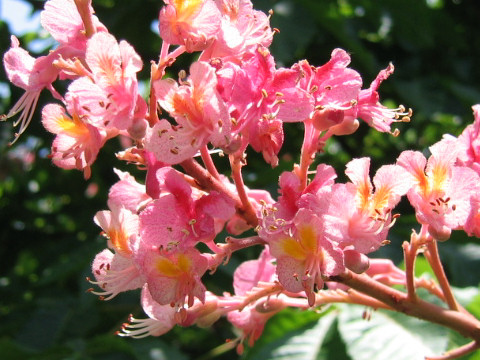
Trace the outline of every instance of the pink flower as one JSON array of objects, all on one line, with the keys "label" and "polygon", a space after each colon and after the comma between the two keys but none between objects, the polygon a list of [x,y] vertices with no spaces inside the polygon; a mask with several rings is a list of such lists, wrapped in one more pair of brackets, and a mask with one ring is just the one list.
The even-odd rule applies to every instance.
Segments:
[{"label": "pink flower", "polygon": [[101,296],[104,300],[108,300],[114,297],[121,292],[139,288],[143,286],[145,280],[141,275],[133,260],[133,253],[138,232],[138,216],[123,208],[113,207],[111,211],[107,210],[97,212],[94,218],[95,223],[102,228],[103,232],[107,239],[108,243],[108,248],[97,254],[92,265],[92,271],[97,281],[90,283],[99,285],[103,291],[92,291],[93,294]]},{"label": "pink flower", "polygon": [[288,233],[280,233],[267,238],[272,254],[277,259],[277,274],[280,282],[286,290],[295,293],[305,291],[310,306],[313,306],[315,299],[315,288],[322,289],[324,285],[323,278],[340,274],[345,270],[343,252],[336,244],[327,237],[323,221],[309,210],[300,209],[294,219],[294,228]]},{"label": "pink flower", "polygon": [[470,236],[475,236],[480,238],[480,197],[478,194],[474,194],[471,200],[472,209],[471,210],[464,227],[465,232]]},{"label": "pink flower", "polygon": [[233,280],[233,286],[236,295],[244,296],[260,282],[272,282],[275,278],[275,267],[273,264],[274,259],[271,255],[267,246],[260,255],[258,259],[245,261],[235,270]]},{"label": "pink flower", "polygon": [[234,58],[239,59],[246,53],[254,51],[258,45],[269,47],[273,39],[274,32],[270,29],[269,18],[265,13],[253,9],[253,6],[250,0],[214,0],[221,13],[221,25],[212,44],[204,51],[204,58],[222,58],[229,57],[230,60],[235,61]]},{"label": "pink flower", "polygon": [[161,106],[173,116],[178,125],[171,125],[167,120],[162,120],[147,132],[146,149],[154,153],[157,159],[168,164],[177,164],[195,155],[198,150],[209,142],[218,147],[227,147],[230,141],[230,130],[231,126],[230,119],[226,106],[216,90],[217,82],[214,68],[203,62],[194,62],[190,68],[190,78],[179,86],[173,79],[159,80],[154,83],[155,93]]},{"label": "pink flower", "polygon": [[99,130],[85,121],[85,117],[80,115],[74,110],[71,118],[66,114],[65,110],[62,106],[55,104],[50,104],[45,106],[42,112],[42,123],[47,130],[57,135],[53,141],[51,158],[55,165],[65,169],[74,169],[83,170],[85,178],[89,178],[91,174],[91,166],[95,160],[99,150],[105,142],[107,136],[105,132]]},{"label": "pink flower", "polygon": [[33,116],[41,91],[45,88],[49,89],[53,96],[59,99],[63,98],[55,90],[52,85],[58,76],[59,70],[53,66],[53,62],[58,56],[58,52],[51,52],[49,55],[40,57],[36,59],[30,56],[28,52],[20,47],[18,39],[12,35],[11,40],[11,47],[5,54],[3,58],[4,67],[9,81],[15,85],[25,90],[25,92],[12,108],[7,115],[2,115],[0,119],[9,118],[21,112],[19,119],[14,122],[14,126],[20,124],[18,132],[15,136],[15,140],[23,133],[28,126]]},{"label": "pink flower", "polygon": [[147,280],[148,285],[148,289],[153,299],[161,305],[167,305],[171,304],[178,309],[183,307],[186,302],[190,308],[194,303],[194,298],[197,298],[204,303],[206,287],[201,283],[201,278],[208,268],[208,261],[199,251],[194,248],[188,248],[183,250],[174,245],[165,248],[163,247],[158,248],[149,246],[141,241],[135,255],[135,260]]},{"label": "pink flower", "polygon": [[334,185],[331,195],[329,207],[325,219],[327,224],[326,228],[332,238],[336,239],[342,248],[349,246],[361,253],[368,253],[378,249],[386,239],[389,228],[393,225],[395,217],[392,213],[393,208],[397,205],[403,195],[407,193],[411,185],[411,180],[406,171],[398,165],[386,165],[379,168],[374,177],[372,186],[369,175],[370,158],[361,158],[350,161],[346,166],[346,173],[352,183]]},{"label": "pink flower", "polygon": [[[256,189],[252,190],[246,188],[246,192],[250,202],[252,206],[257,213],[260,213],[262,208],[265,206],[271,206],[274,202],[269,192],[264,190],[260,190]],[[237,235],[241,234],[251,228],[252,226],[247,223],[242,217],[235,213],[228,221],[226,227],[227,230],[230,234]]]},{"label": "pink flower", "polygon": [[298,176],[293,172],[285,172],[281,174],[279,179],[280,195],[277,203],[268,206],[264,206],[260,215],[262,221],[258,231],[259,235],[266,239],[272,235],[283,232],[284,233],[288,232],[293,225],[293,219],[300,209],[308,209],[321,216],[325,213],[328,206],[329,193],[334,183],[336,176],[334,169],[330,165],[321,164],[317,167],[315,177],[305,189],[302,189]]},{"label": "pink flower", "polygon": [[146,106],[145,102],[138,93],[138,86],[136,74],[142,67],[142,61],[131,46],[125,40],[118,43],[113,36],[104,32],[98,32],[88,40],[85,60],[91,72],[88,77],[84,76],[74,81],[68,88],[67,101],[73,97],[77,97],[80,104],[80,112],[89,117],[91,123],[98,127],[103,127],[111,129],[128,130],[131,136],[142,137],[142,123],[144,133],[146,126],[145,116],[146,112]]},{"label": "pink flower", "polygon": [[167,305],[160,305],[153,299],[148,289],[148,285],[145,284],[142,289],[141,296],[141,305],[148,318],[146,319],[137,319],[132,316],[129,317],[129,323],[123,324],[121,330],[117,334],[124,337],[141,338],[149,336],[159,336],[164,334],[171,330],[176,324],[176,309],[169,304]]},{"label": "pink flower", "polygon": [[335,134],[340,135],[350,133],[356,130],[359,122],[355,122],[355,116],[350,114],[351,110],[357,102],[357,98],[362,85],[362,80],[359,74],[348,67],[350,60],[350,56],[343,49],[334,49],[331,55],[331,59],[325,64],[319,67],[312,67],[305,59],[292,67],[301,73],[299,86],[313,97],[315,109],[311,117],[313,126],[320,131],[324,131],[329,130]]},{"label": "pink flower", "polygon": [[474,110],[474,123],[467,126],[462,133],[458,138],[459,144],[462,148],[462,151],[459,152],[458,157],[457,163],[460,165],[466,166],[471,168],[480,174],[480,105],[476,105],[471,108]]},{"label": "pink flower", "polygon": [[[240,343],[237,347],[237,352],[243,353],[243,340],[248,339],[249,346],[253,346],[254,342],[260,337],[267,321],[274,315],[287,306],[282,299],[278,298],[261,299],[250,304],[241,310],[230,311],[227,316],[228,320],[237,328],[243,331],[240,339]],[[267,247],[262,252],[257,260],[250,260],[242,263],[234,272],[234,288],[236,297],[240,297],[247,296],[250,291],[261,283],[268,283],[275,280],[275,267],[272,263],[273,259]]]},{"label": "pink flower", "polygon": [[161,10],[159,16],[159,30],[161,38],[169,44],[178,45],[184,45],[188,52],[199,51],[203,50],[212,42],[219,30],[221,19],[221,15],[213,0],[191,0],[187,1],[181,0],[165,0],[165,5]]},{"label": "pink flower", "polygon": [[194,193],[189,185],[177,171],[169,167],[164,167],[157,170],[157,179],[161,180],[159,187],[161,195],[147,206],[140,214],[141,230],[142,241],[152,246],[161,246],[166,247],[172,244],[177,244],[182,248],[194,246],[197,242],[202,241],[213,247],[213,239],[216,234],[215,219],[228,220],[235,212],[233,202],[225,196],[214,191],[207,195],[203,193]]},{"label": "pink flower", "polygon": [[[79,56],[85,53],[87,39],[82,18],[79,13],[74,0],[50,0],[45,3],[44,9],[41,13],[41,24],[62,47],[71,47],[79,51]],[[87,7],[93,23],[92,25],[96,31],[102,31],[107,32],[105,26],[99,21],[97,17],[92,15],[94,11],[91,5],[91,0],[89,0]]]},{"label": "pink flower", "polygon": [[229,107],[229,112],[234,121],[233,133],[241,133],[245,148],[250,143],[255,150],[263,153],[264,157],[272,166],[276,166],[278,162],[277,154],[283,143],[283,133],[280,122],[295,122],[304,120],[313,109],[312,99],[305,91],[297,86],[297,82],[299,75],[298,71],[291,69],[275,69],[274,59],[266,48],[260,46],[247,57],[241,65],[230,62],[225,63],[217,72],[219,78],[218,85],[219,92]]},{"label": "pink flower", "polygon": [[380,104],[379,99],[378,88],[382,82],[388,78],[394,72],[394,66],[390,63],[387,68],[379,72],[375,80],[371,84],[369,88],[361,91],[358,98],[357,111],[357,116],[366,122],[372,127],[381,132],[389,132],[393,134],[398,134],[391,131],[391,125],[392,123],[401,121],[406,122],[410,121],[411,111],[405,112],[405,108],[401,106],[397,109],[390,109]]},{"label": "pink flower", "polygon": [[136,214],[153,198],[146,194],[146,186],[138,183],[132,175],[127,172],[124,172],[114,168],[114,172],[116,173],[120,180],[117,182],[110,188],[108,196],[108,205],[111,209],[115,207],[124,208]]},{"label": "pink flower", "polygon": [[471,197],[479,191],[480,181],[478,174],[470,168],[455,166],[455,162],[461,148],[455,139],[446,138],[430,147],[431,155],[428,160],[420,152],[408,151],[402,152],[397,160],[398,164],[406,169],[414,177],[414,185],[408,193],[408,199],[416,211],[417,220],[422,224],[427,225],[429,233],[438,240],[444,240],[448,239],[452,230],[464,227],[471,210]]},{"label": "pink flower", "polygon": [[120,336],[126,336],[134,338],[141,338],[149,336],[160,336],[171,330],[175,325],[188,326],[195,324],[201,327],[207,327],[212,325],[220,317],[222,313],[218,306],[217,296],[209,292],[205,293],[205,304],[195,298],[193,306],[187,309],[183,308],[177,309],[169,304],[162,305],[155,301],[150,293],[147,283],[142,289],[141,300],[141,304],[144,311],[148,317],[147,319],[137,319],[130,316],[129,323],[123,324],[121,330],[118,334]]}]

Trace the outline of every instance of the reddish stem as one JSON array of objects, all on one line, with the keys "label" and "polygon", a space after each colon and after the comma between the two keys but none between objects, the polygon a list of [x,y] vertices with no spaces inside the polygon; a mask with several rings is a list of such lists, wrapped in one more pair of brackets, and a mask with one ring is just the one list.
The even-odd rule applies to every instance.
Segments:
[{"label": "reddish stem", "polygon": [[441,356],[437,357],[426,357],[425,360],[452,360],[468,354],[480,348],[480,344],[476,341],[474,341],[457,348],[447,352]]},{"label": "reddish stem", "polygon": [[256,213],[248,197],[241,172],[241,169],[243,165],[241,155],[239,156],[234,155],[230,155],[229,159],[232,171],[232,175],[237,191],[239,197],[243,207],[245,210],[251,213]]},{"label": "reddish stem", "polygon": [[300,180],[301,188],[304,189],[307,185],[308,174],[308,170],[313,161],[316,148],[313,148],[314,139],[316,134],[316,130],[310,122],[305,122],[304,135],[304,140],[302,146],[300,160],[300,165],[296,172]]},{"label": "reddish stem", "polygon": [[157,66],[153,61],[151,64],[151,78],[150,85],[149,106],[149,113],[146,117],[149,123],[150,127],[153,127],[159,120],[157,112],[157,101],[153,84],[154,84],[154,81],[153,74],[155,74],[157,70]]},{"label": "reddish stem", "polygon": [[233,252],[249,247],[257,245],[265,245],[266,243],[263,239],[257,236],[239,239],[228,237],[224,240],[227,242],[216,244],[220,252],[211,255],[211,258],[209,264],[209,269],[215,271],[218,266],[223,262],[226,264],[229,260]]},{"label": "reddish stem", "polygon": [[359,292],[352,289],[348,289],[347,291],[339,290],[323,290],[316,293],[315,302],[314,307],[319,306],[330,303],[348,303],[366,306],[376,309],[381,308],[385,309],[392,310],[392,308],[380,301],[364,294]]},{"label": "reddish stem", "polygon": [[451,310],[459,311],[459,307],[457,302],[453,294],[451,287],[447,278],[439,256],[437,243],[438,242],[434,239],[427,244],[427,249],[425,255],[434,273],[444,294],[446,302]]},{"label": "reddish stem", "polygon": [[220,175],[214,163],[208,150],[208,149],[207,145],[203,145],[200,149],[202,160],[205,166],[209,173],[217,179],[220,179]]},{"label": "reddish stem", "polygon": [[411,241],[409,244],[406,240],[402,245],[404,253],[405,270],[406,278],[407,298],[414,303],[417,299],[415,284],[415,262],[418,248],[416,240],[416,235],[414,232],[411,237]]},{"label": "reddish stem", "polygon": [[199,186],[206,190],[213,190],[224,194],[233,200],[238,214],[240,216],[250,225],[254,227],[258,226],[258,219],[253,208],[245,208],[242,202],[238,196],[227,188],[224,183],[214,177],[205,169],[201,166],[193,159],[188,159],[181,163],[180,164],[187,173],[195,179]]},{"label": "reddish stem", "polygon": [[80,15],[83,23],[86,37],[89,38],[95,34],[96,33],[96,29],[93,23],[92,13],[89,0],[74,0],[75,4]]},{"label": "reddish stem", "polygon": [[358,275],[348,270],[343,274],[332,277],[330,280],[339,282],[383,302],[392,308],[399,312],[450,328],[464,336],[472,339],[476,341],[480,341],[480,322],[476,319],[461,312],[443,308],[418,298],[415,302],[410,301],[407,294],[389,287],[374,280],[370,277],[364,274]]}]

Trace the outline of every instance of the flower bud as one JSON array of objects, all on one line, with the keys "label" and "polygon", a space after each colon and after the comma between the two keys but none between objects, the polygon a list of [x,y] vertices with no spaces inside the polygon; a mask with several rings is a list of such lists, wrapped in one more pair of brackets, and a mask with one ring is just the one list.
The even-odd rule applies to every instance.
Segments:
[{"label": "flower bud", "polygon": [[364,254],[358,252],[354,250],[344,250],[344,258],[345,266],[352,271],[358,274],[365,272],[369,267],[370,263],[369,258]]}]

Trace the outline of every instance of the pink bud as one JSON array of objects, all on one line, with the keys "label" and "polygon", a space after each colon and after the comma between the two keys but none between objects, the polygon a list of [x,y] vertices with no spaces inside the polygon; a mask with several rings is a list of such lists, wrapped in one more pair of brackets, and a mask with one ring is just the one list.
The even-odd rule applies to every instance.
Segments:
[{"label": "pink bud", "polygon": [[369,258],[364,254],[358,252],[354,250],[344,250],[344,258],[345,266],[352,271],[358,274],[365,272],[369,267],[370,263]]}]

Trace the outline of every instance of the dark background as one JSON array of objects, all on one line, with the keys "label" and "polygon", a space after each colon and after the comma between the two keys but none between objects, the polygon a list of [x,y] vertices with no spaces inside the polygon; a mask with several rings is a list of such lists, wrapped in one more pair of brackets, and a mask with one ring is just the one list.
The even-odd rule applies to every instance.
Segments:
[{"label": "dark background", "polygon": [[[65,171],[53,166],[47,156],[53,138],[40,124],[41,107],[52,100],[46,91],[42,96],[32,123],[16,145],[8,146],[13,136],[11,121],[0,124],[0,355],[3,359],[231,359],[237,357],[233,351],[218,355],[209,351],[235,336],[227,322],[221,321],[208,330],[176,328],[163,337],[135,341],[112,336],[130,313],[143,317],[136,292],[121,295],[109,302],[101,302],[94,296],[85,292],[90,286],[84,278],[90,274],[90,264],[96,253],[105,248],[105,243],[92,219],[97,210],[106,209],[106,192],[116,180],[112,167],[132,171],[141,181],[143,173],[117,161],[113,153],[121,148],[116,138],[108,142],[92,169],[93,177],[86,182],[79,171]],[[396,71],[380,88],[383,103],[394,108],[400,104],[414,109],[412,123],[397,125],[402,134],[397,138],[371,130],[365,123],[354,136],[341,137],[329,142],[325,153],[317,160],[333,165],[342,180],[345,163],[353,157],[371,156],[373,169],[394,161],[403,149],[425,150],[445,133],[457,135],[473,120],[471,106],[480,102],[480,5],[475,1],[427,0],[288,0],[282,1],[262,0],[254,2],[254,7],[266,11],[273,8],[272,26],[280,29],[271,48],[278,66],[290,66],[304,57],[317,66],[327,62],[334,47],[342,47],[352,55],[352,67],[362,74],[365,88],[392,61]],[[112,34],[131,43],[144,61],[145,66],[139,78],[148,80],[149,61],[157,59],[161,40],[150,28],[163,2],[156,0],[93,0],[96,14]],[[457,234],[441,247],[448,275],[455,287],[478,286],[478,270],[480,266],[480,249],[476,239]],[[281,171],[288,170],[298,159],[303,133],[300,124],[287,124],[287,136],[279,167],[272,170],[253,152],[244,173],[248,186],[268,189],[276,197],[276,182]],[[403,215],[391,233],[392,244],[374,256],[388,256],[401,263],[402,255],[399,244],[408,237],[415,224],[408,206],[402,202],[399,209]],[[237,264],[256,253],[254,248],[234,256],[230,264],[205,281],[218,295],[224,290],[231,291],[231,276]],[[22,90],[9,85],[12,96],[0,99],[0,114],[6,112],[22,94]],[[3,54],[9,47],[9,30],[6,23],[0,22],[0,49]],[[19,39],[24,47],[40,35],[30,32]],[[186,55],[178,64],[178,68],[188,68],[189,59]],[[3,68],[0,72],[0,84],[8,85]],[[43,1],[27,1],[40,11]],[[62,90],[66,84],[58,83],[55,88]]]}]

